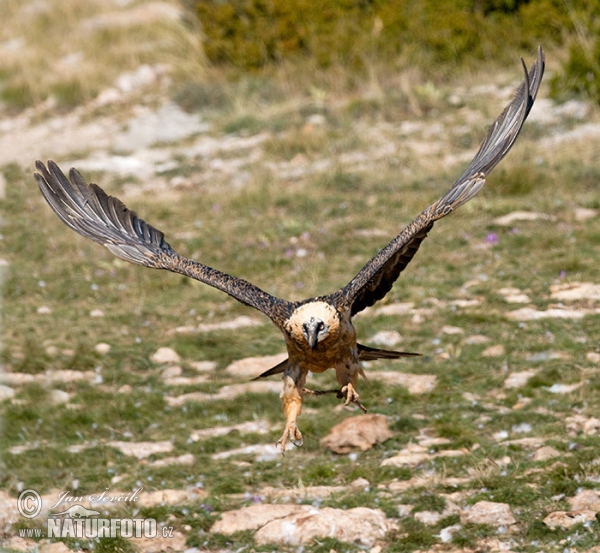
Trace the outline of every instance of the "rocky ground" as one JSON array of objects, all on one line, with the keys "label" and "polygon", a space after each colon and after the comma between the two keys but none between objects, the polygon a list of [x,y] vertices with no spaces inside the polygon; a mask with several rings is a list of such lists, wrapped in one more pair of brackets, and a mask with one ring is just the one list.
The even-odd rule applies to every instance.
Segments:
[{"label": "rocky ground", "polygon": [[[532,178],[523,168],[527,163],[574,178],[572,188],[520,194],[507,199],[487,196],[473,210],[465,209],[466,230],[452,229],[440,260],[422,258],[430,272],[413,273],[401,296],[367,310],[361,328],[369,344],[424,352],[423,364],[371,363],[366,369],[373,414],[363,415],[330,401],[308,403],[303,416],[308,444],[282,458],[273,445],[283,425],[278,409],[279,380],[249,382],[285,356],[260,316],[206,295],[206,307],[188,308],[199,289],[138,279],[137,273],[71,238],[47,238],[46,253],[22,259],[32,246],[11,247],[1,262],[7,276],[5,356],[0,381],[0,399],[5,418],[0,503],[0,534],[5,550],[59,552],[95,547],[86,541],[34,539],[16,510],[16,496],[26,487],[40,488],[44,517],[63,489],[81,490],[83,506],[123,514],[122,504],[89,502],[89,495],[109,488],[114,495],[144,488],[129,512],[157,518],[162,526],[174,528],[172,537],[115,544],[112,552],[133,544],[142,551],[463,551],[596,551],[600,506],[600,421],[597,417],[600,370],[600,283],[597,277],[599,222],[598,173],[590,168],[600,145],[600,121],[597,108],[579,100],[556,105],[542,88],[520,145],[526,164],[509,163],[516,186]],[[456,86],[452,90],[423,92],[438,107],[394,122],[383,116],[352,118],[345,111],[357,98],[312,98],[298,104],[274,103],[259,114],[243,111],[187,113],[171,98],[169,66],[158,62],[123,72],[93,100],[64,112],[50,100],[17,112],[5,108],[0,121],[0,189],[4,203],[17,194],[22,212],[4,212],[5,240],[37,241],[31,230],[52,220],[30,177],[35,159],[56,159],[64,169],[72,166],[113,188],[128,205],[145,202],[188,250],[205,255],[209,247],[196,241],[216,233],[202,217],[160,206],[190,202],[214,214],[234,213],[240,220],[269,201],[283,210],[283,199],[261,190],[261,179],[294,193],[291,214],[305,191],[339,175],[356,176],[362,207],[384,209],[377,192],[359,190],[381,171],[408,180],[431,171],[438,180],[462,172],[486,126],[509,99],[520,71],[490,77],[486,85]],[[347,255],[320,241],[317,225],[308,231],[295,222],[289,237],[248,234],[245,277],[276,258],[288,266],[265,269],[276,287],[302,296],[329,268],[327,254],[347,265]],[[350,215],[344,205],[319,221],[328,233],[357,241],[386,242],[395,226],[375,217],[347,231]],[[423,204],[423,188],[430,196],[431,184],[405,190],[408,206]],[[234,199],[253,192],[260,198],[250,208]],[[558,263],[556,254],[574,248],[582,252]],[[50,228],[53,236],[70,232],[58,223]],[[325,265],[321,271],[299,267],[312,261]],[[67,292],[77,279],[87,292]],[[538,237],[538,243],[518,242],[527,234]],[[353,179],[338,181],[352,194]],[[47,268],[57,256],[63,269]],[[37,349],[25,338],[33,329]],[[151,303],[160,291],[166,303]]]}]

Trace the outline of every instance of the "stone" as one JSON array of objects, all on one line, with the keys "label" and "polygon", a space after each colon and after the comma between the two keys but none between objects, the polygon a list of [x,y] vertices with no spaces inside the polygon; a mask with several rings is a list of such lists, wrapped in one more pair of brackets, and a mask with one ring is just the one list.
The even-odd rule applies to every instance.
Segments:
[{"label": "stone", "polygon": [[586,359],[591,362],[596,364],[600,363],[600,353],[594,352],[588,352],[586,355]]},{"label": "stone", "polygon": [[587,417],[580,414],[576,414],[566,418],[566,428],[570,435],[576,435],[581,432],[587,435],[595,435],[600,433],[600,419],[593,417]]},{"label": "stone", "polygon": [[372,547],[388,533],[396,528],[396,524],[386,518],[382,510],[359,507],[345,510],[330,508],[318,509],[308,505],[259,504],[223,513],[220,520],[213,525],[211,532],[229,535],[239,531],[247,530],[256,531],[254,536],[257,545],[274,544],[292,546],[299,546],[311,544],[315,538],[333,538],[343,542],[356,544],[361,547]]},{"label": "stone", "polygon": [[165,396],[165,400],[170,406],[177,407],[189,402],[201,402],[213,400],[230,400],[246,393],[280,393],[282,387],[281,382],[263,381],[258,381],[224,386],[215,394],[199,392],[192,392],[177,396]]},{"label": "stone", "polygon": [[403,339],[399,332],[392,330],[382,331],[378,332],[370,338],[370,342],[378,346],[389,347],[393,347],[400,343]]},{"label": "stone", "polygon": [[455,335],[464,334],[465,330],[459,327],[447,325],[444,325],[440,331],[444,334],[451,335]]},{"label": "stone", "polygon": [[246,316],[240,316],[232,320],[214,323],[204,323],[194,326],[182,326],[175,328],[173,332],[183,334],[189,334],[227,330],[235,330],[239,328],[259,326],[265,323],[261,320],[260,320]]},{"label": "stone", "polygon": [[539,369],[528,369],[528,370],[512,373],[510,373],[504,383],[504,387],[509,389],[514,388],[519,388],[525,386],[529,380],[539,372]]},{"label": "stone", "polygon": [[399,467],[408,466],[416,466],[430,459],[431,455],[427,452],[428,448],[415,444],[408,444],[407,447],[394,456],[383,460],[381,464],[383,466],[395,466]]},{"label": "stone", "polygon": [[575,219],[578,221],[584,221],[590,218],[594,218],[598,215],[598,211],[594,209],[585,208],[577,207],[574,212]]},{"label": "stone", "polygon": [[178,365],[173,365],[164,369],[161,373],[161,379],[167,381],[174,378],[181,376],[182,372],[183,372],[182,368]]},{"label": "stone", "polygon": [[50,399],[52,403],[56,405],[68,402],[70,398],[70,394],[62,390],[54,389],[50,391]]},{"label": "stone", "polygon": [[163,505],[179,505],[197,501],[204,498],[207,494],[202,490],[196,488],[192,488],[188,490],[176,489],[169,489],[157,490],[150,492],[141,492],[135,504],[141,507],[153,507]]},{"label": "stone", "polygon": [[216,427],[193,431],[190,436],[190,439],[195,442],[204,439],[226,435],[235,432],[242,434],[249,434],[253,433],[260,434],[265,434],[271,431],[272,426],[270,422],[266,420],[258,420],[254,421],[250,421],[230,426]]},{"label": "stone", "polygon": [[593,300],[600,300],[600,284],[596,284],[587,282],[582,283],[578,282],[568,282],[570,283],[558,284],[550,286],[551,297],[556,300],[562,301]]},{"label": "stone", "polygon": [[545,388],[548,392],[556,394],[565,394],[570,393],[581,387],[583,385],[583,381],[579,383],[569,384],[556,383],[549,387]]},{"label": "stone", "polygon": [[[211,455],[211,458],[217,460],[239,455],[254,456],[256,462],[273,461],[281,458],[281,452],[273,442],[272,444],[256,444],[233,449],[217,453]],[[286,445],[286,451],[291,451],[296,447],[291,443],[289,441]]]},{"label": "stone", "polygon": [[264,496],[269,501],[277,500],[282,501],[287,503],[292,502],[311,501],[320,500],[328,498],[333,494],[347,492],[348,490],[347,486],[309,486],[305,487],[277,489],[269,486],[260,489],[260,496]]},{"label": "stone", "polygon": [[0,385],[0,401],[7,399],[13,398],[15,394],[14,389],[4,385]]},{"label": "stone", "polygon": [[497,527],[502,526],[509,526],[517,523],[512,513],[509,505],[505,503],[499,503],[484,500],[479,502],[464,510],[460,514],[460,520],[461,524],[486,524]]},{"label": "stone", "polygon": [[579,492],[576,496],[567,499],[568,502],[572,509],[576,511],[580,511],[591,510],[596,512],[600,512],[600,491],[586,489]]},{"label": "stone", "polygon": [[346,419],[333,427],[328,435],[321,440],[322,445],[339,454],[345,454],[356,450],[365,451],[372,448],[373,446],[384,442],[392,437],[391,431],[389,430],[387,418],[385,416],[377,414],[364,414]]},{"label": "stone", "polygon": [[550,446],[543,446],[536,450],[532,457],[533,461],[544,461],[553,458],[558,457],[562,454],[554,448]]},{"label": "stone", "polygon": [[0,536],[4,536],[10,531],[13,524],[19,520],[20,516],[17,507],[17,499],[12,497],[4,491],[0,489]]},{"label": "stone", "polygon": [[521,321],[538,320],[548,318],[571,319],[581,319],[587,314],[595,312],[593,310],[583,309],[573,309],[551,308],[544,311],[537,310],[533,308],[526,307],[506,313],[506,317],[512,320]]},{"label": "stone", "polygon": [[175,363],[179,363],[181,360],[180,356],[172,348],[166,347],[161,347],[151,356],[150,360],[155,363],[160,364]]},{"label": "stone", "polygon": [[166,537],[162,537],[159,530],[159,536],[152,538],[134,538],[132,542],[137,550],[138,550],[142,553],[153,553],[176,552],[184,551],[186,548],[186,536],[182,533],[176,530],[174,530],[172,536]]},{"label": "stone", "polygon": [[100,342],[94,346],[95,351],[100,354],[104,355],[110,352],[111,348],[110,344],[102,342]]},{"label": "stone", "polygon": [[497,344],[487,348],[481,353],[482,357],[499,357],[505,355],[505,349],[503,345],[501,344]]},{"label": "stone", "polygon": [[478,345],[487,343],[491,341],[492,340],[488,337],[483,335],[478,334],[476,335],[472,335],[466,338],[464,343],[468,345]]},{"label": "stone", "polygon": [[505,226],[511,226],[517,221],[532,221],[541,219],[546,220],[550,218],[547,214],[536,212],[519,211],[515,211],[510,213],[503,216],[497,218],[493,221],[496,225]]},{"label": "stone", "polygon": [[38,543],[34,540],[22,538],[18,536],[12,536],[8,538],[0,540],[0,546],[3,551],[10,551],[12,552],[17,551],[22,552],[33,553],[37,551],[38,547]]},{"label": "stone", "polygon": [[498,290],[499,294],[503,296],[504,300],[509,303],[530,303],[530,298],[518,288],[506,287]]},{"label": "stone", "polygon": [[52,543],[47,543],[42,545],[39,550],[39,553],[72,553],[73,550],[69,549],[63,542],[54,542]]},{"label": "stone", "polygon": [[543,523],[551,529],[558,528],[569,528],[577,524],[596,521],[596,512],[591,510],[577,510],[573,511],[557,511],[551,513],[543,519]]},{"label": "stone", "polygon": [[90,317],[98,318],[103,317],[104,317],[104,312],[100,309],[95,309],[91,311],[90,312]]},{"label": "stone", "polygon": [[422,523],[427,525],[432,526],[436,525],[442,519],[454,514],[459,514],[461,511],[460,507],[453,502],[446,499],[446,505],[442,512],[428,511],[421,511],[414,514],[414,518]]},{"label": "stone", "polygon": [[367,371],[367,377],[371,380],[379,380],[391,386],[399,385],[407,388],[408,392],[412,394],[421,394],[431,392],[435,387],[437,379],[436,375],[428,375],[414,374],[392,371]]},{"label": "stone", "polygon": [[258,357],[250,357],[234,361],[226,367],[225,372],[230,375],[239,378],[247,378],[249,379],[257,377],[262,373],[284,361],[287,357],[287,353],[280,353],[280,354]]},{"label": "stone", "polygon": [[149,467],[156,468],[175,465],[193,465],[195,462],[195,458],[193,454],[185,454],[175,457],[168,457],[156,460],[148,464]]},{"label": "stone", "polygon": [[137,457],[139,460],[154,454],[167,453],[172,451],[174,446],[171,441],[147,442],[134,442],[112,441],[107,443],[108,446],[115,448],[125,455]]}]

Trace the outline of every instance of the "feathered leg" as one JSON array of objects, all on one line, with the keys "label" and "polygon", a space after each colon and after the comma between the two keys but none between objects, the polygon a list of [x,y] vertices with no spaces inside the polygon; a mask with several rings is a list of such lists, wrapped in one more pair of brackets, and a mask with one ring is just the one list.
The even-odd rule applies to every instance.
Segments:
[{"label": "feathered leg", "polygon": [[345,405],[347,405],[351,402],[355,403],[365,414],[368,410],[363,406],[359,400],[359,395],[356,389],[359,375],[365,376],[363,371],[358,362],[358,357],[355,363],[346,363],[335,367],[337,380],[341,386],[340,392],[345,399]]},{"label": "feathered leg", "polygon": [[286,417],[286,425],[282,436],[276,445],[280,448],[284,455],[287,442],[289,438],[295,446],[300,447],[303,443],[303,438],[297,426],[296,421],[301,412],[303,399],[304,385],[306,381],[307,371],[296,365],[297,366],[288,366],[284,372],[283,381],[283,389],[280,396],[282,400],[282,408]]}]

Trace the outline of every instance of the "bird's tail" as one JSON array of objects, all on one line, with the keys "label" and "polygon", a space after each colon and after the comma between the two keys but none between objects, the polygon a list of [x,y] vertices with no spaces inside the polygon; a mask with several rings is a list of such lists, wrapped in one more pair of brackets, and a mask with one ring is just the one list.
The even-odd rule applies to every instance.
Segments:
[{"label": "bird's tail", "polygon": [[422,354],[410,352],[401,352],[369,347],[361,344],[357,344],[358,348],[358,356],[360,361],[367,361],[379,359],[397,359],[401,357],[410,357],[419,356]]}]

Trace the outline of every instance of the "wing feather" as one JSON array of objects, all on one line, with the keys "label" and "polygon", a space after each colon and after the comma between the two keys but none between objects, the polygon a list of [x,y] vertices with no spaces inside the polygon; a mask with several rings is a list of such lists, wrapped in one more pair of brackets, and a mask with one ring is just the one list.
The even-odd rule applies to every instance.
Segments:
[{"label": "wing feather", "polygon": [[343,289],[332,295],[332,300],[336,305],[349,307],[353,315],[374,304],[389,292],[393,284],[418,250],[420,245],[437,220],[444,217],[474,197],[484,185],[486,177],[508,152],[514,143],[532,107],[540,85],[545,65],[544,54],[540,46],[538,56],[529,73],[523,63],[525,76],[511,101],[491,126],[478,151],[469,166],[444,196],[426,209],[385,247],[367,263],[351,281]]},{"label": "wing feather", "polygon": [[45,200],[61,220],[75,232],[106,247],[116,256],[126,261],[158,269],[164,269],[190,277],[223,291],[242,303],[255,308],[267,315],[277,324],[281,324],[289,315],[292,308],[290,303],[270,295],[249,282],[178,255],[165,240],[163,233],[144,221],[118,199],[108,195],[96,184],[88,184],[77,170],[71,169],[68,179],[52,160],[46,166],[38,160],[36,167],[39,172],[34,175]]}]

